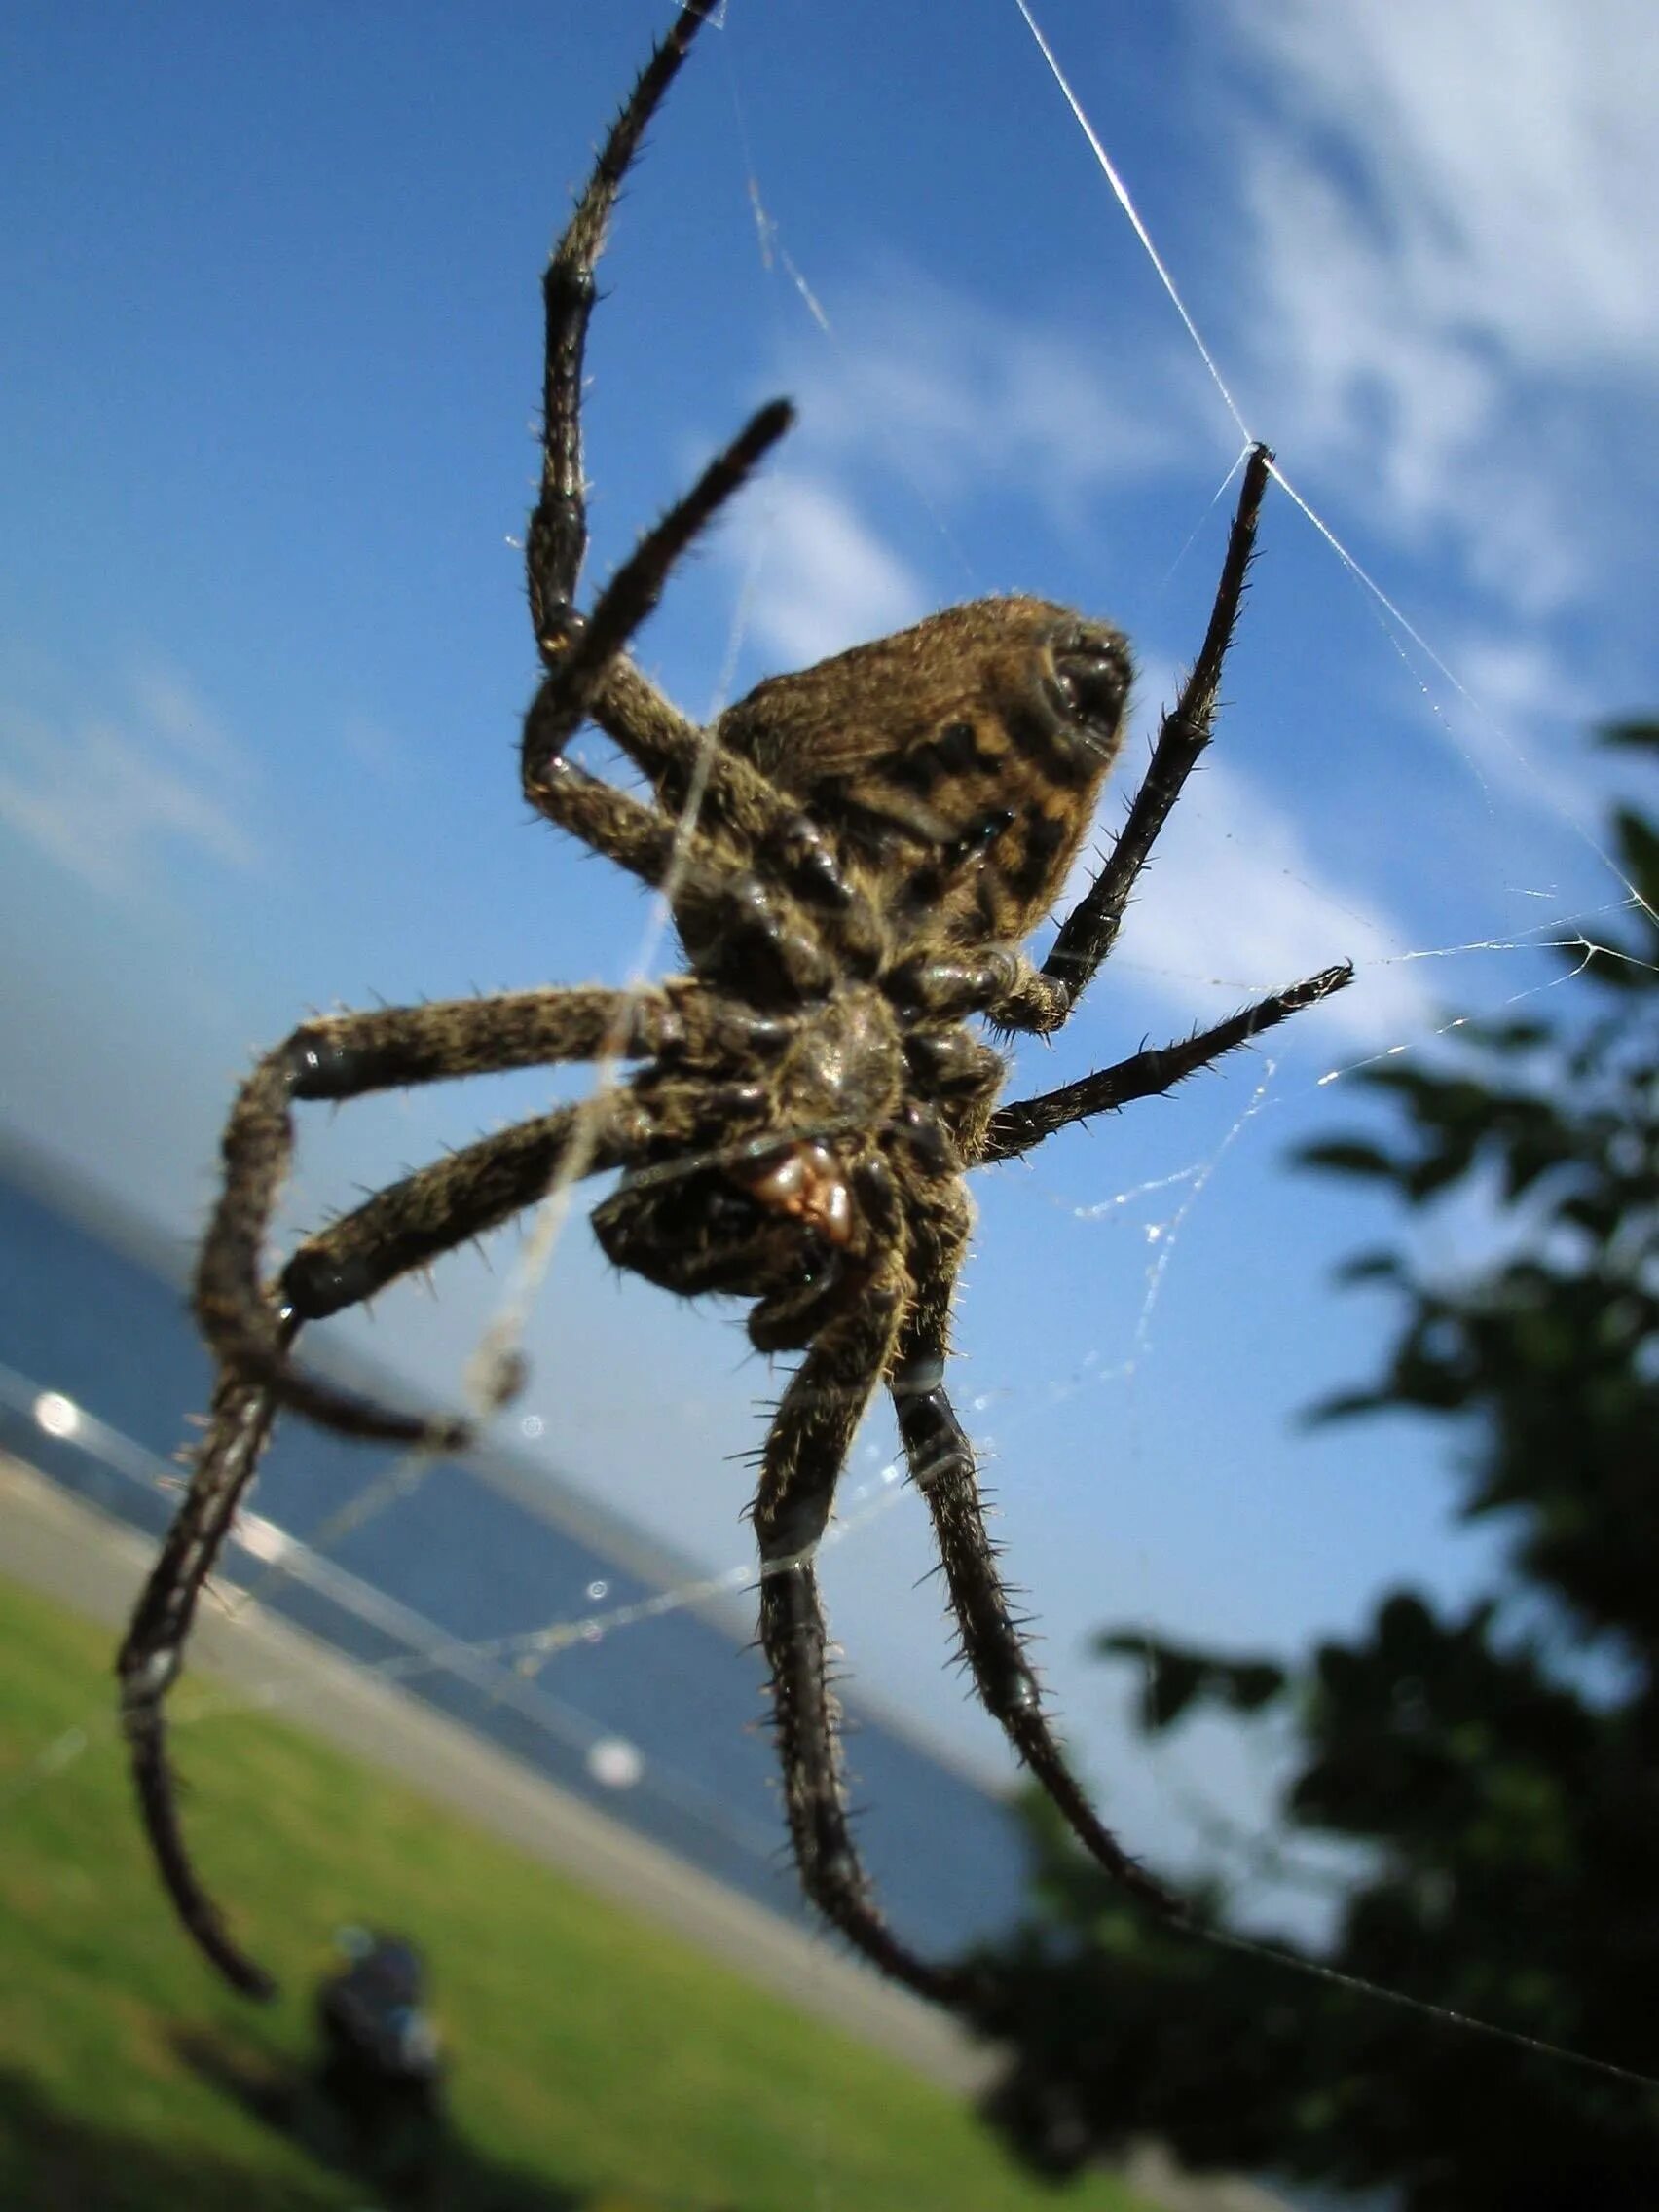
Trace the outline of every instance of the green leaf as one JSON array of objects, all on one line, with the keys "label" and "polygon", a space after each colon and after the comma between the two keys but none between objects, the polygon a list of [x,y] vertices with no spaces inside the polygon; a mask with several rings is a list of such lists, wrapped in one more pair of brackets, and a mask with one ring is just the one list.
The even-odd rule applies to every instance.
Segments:
[{"label": "green leaf", "polygon": [[1293,1157],[1299,1165],[1316,1170],[1400,1181],[1407,1171],[1405,1167],[1376,1146],[1358,1139],[1338,1139],[1299,1148]]}]

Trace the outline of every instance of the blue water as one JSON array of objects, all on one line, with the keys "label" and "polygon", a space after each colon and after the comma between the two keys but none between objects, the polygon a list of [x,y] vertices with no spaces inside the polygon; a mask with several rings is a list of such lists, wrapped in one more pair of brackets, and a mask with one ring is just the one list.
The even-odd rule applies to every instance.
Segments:
[{"label": "blue water", "polygon": [[[388,1665],[410,1690],[491,1737],[543,1774],[779,1913],[805,1917],[788,1862],[756,1653],[749,1649],[744,1599],[724,1618],[680,1609],[560,1650],[532,1680],[481,1659],[408,1671],[409,1656],[448,1638],[466,1645],[607,1612],[686,1580],[689,1570],[653,1568],[649,1543],[605,1523],[539,1465],[486,1455],[433,1468],[417,1488],[326,1549],[326,1564],[310,1582],[268,1572],[243,1554],[226,1558],[230,1578],[260,1583],[260,1601],[365,1663]],[[143,1456],[166,1459],[186,1436],[185,1415],[206,1405],[210,1370],[186,1313],[176,1265],[32,1161],[0,1155],[0,1362],[15,1373],[0,1394],[0,1444],[121,1518],[159,1535],[171,1508]],[[1000,1800],[855,1706],[851,1713],[861,1844],[895,1925],[922,1949],[946,1954],[1004,1926],[1019,1910],[1024,1861],[1016,1825]],[[293,1422],[280,1426],[256,1490],[257,1512],[304,1540],[392,1462],[385,1453]],[[125,1441],[120,1448],[89,1422],[75,1441],[49,1436],[29,1411],[35,1395],[55,1390]],[[645,1763],[633,1788],[608,1788],[589,1773],[589,1750],[610,1737],[634,1746]]]}]

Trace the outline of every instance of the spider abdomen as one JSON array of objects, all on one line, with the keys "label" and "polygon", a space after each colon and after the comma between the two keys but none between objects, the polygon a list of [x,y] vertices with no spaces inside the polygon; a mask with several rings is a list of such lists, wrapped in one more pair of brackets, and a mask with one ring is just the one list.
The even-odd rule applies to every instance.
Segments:
[{"label": "spider abdomen", "polygon": [[1122,634],[1049,601],[1012,594],[950,608],[903,632],[762,683],[726,712],[716,728],[721,746],[745,757],[808,807],[816,826],[867,869],[882,909],[910,941],[923,935],[944,943],[1020,942],[1057,897],[1120,745],[1133,669]]}]

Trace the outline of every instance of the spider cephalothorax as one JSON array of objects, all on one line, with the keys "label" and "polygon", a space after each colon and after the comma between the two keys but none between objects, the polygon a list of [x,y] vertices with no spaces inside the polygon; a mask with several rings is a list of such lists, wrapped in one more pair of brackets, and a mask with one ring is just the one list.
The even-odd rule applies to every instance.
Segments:
[{"label": "spider cephalothorax", "polygon": [[[237,1986],[262,1994],[271,1984],[232,1940],[185,1853],[166,1749],[164,1712],[199,1598],[281,1406],[356,1434],[453,1448],[471,1422],[417,1417],[352,1396],[291,1364],[297,1332],[515,1216],[560,1182],[620,1169],[593,1223],[612,1260],[676,1293],[749,1299],[749,1335],[763,1351],[800,1351],[762,1450],[753,1516],[761,1562],[760,1618],[792,1841],[807,1894],[866,1956],[926,1996],[967,2004],[971,1976],[916,1958],[878,1914],[848,1827],[827,1634],[812,1562],[856,1428],[878,1386],[892,1394],[910,1474],[926,1497],[963,1649],[980,1698],[1088,1848],[1130,1890],[1166,1916],[1181,1910],[1101,1825],[1055,1741],[987,1539],[972,1450],[945,1392],[952,1300],[973,1219],[964,1171],[1026,1151],[1059,1128],[1169,1087],[1348,980],[1337,965],[1184,1042],[1142,1052],[1056,1090],[998,1105],[1007,1063],[980,1032],[1049,1032],[1063,1022],[1113,945],[1133,882],[1209,731],[1271,461],[1250,454],[1208,632],[1114,847],[1037,969],[1020,948],[1059,895],[1120,745],[1131,665],[1120,634],[1043,600],[982,599],[754,690],[704,731],[685,720],[626,654],[676,561],[790,426],[784,403],[762,409],[638,548],[585,614],[574,604],[586,544],[579,400],[595,268],[620,180],[708,9],[692,0],[650,59],[611,130],[547,271],[543,477],[526,551],[532,613],[545,676],[525,719],[522,788],[537,813],[667,895],[686,972],[640,991],[560,988],[310,1021],[261,1060],[238,1096],[224,1135],[225,1183],[198,1263],[195,1309],[220,1367],[211,1419],[189,1488],[120,1654],[124,1712],[141,1802],[161,1869],[187,1927]],[[293,1104],[511,1068],[614,1058],[633,1067],[626,1079],[406,1176],[300,1246],[270,1285],[262,1277],[266,1235],[293,1145]],[[631,795],[571,760],[567,742],[584,720],[602,727],[648,781],[650,799]],[[511,1395],[523,1365],[507,1350],[480,1369],[486,1406]]]}]

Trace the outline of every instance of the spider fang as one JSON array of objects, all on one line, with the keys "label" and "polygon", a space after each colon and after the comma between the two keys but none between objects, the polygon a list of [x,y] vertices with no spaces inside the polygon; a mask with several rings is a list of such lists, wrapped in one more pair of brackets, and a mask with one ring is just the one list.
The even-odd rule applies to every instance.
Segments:
[{"label": "spider fang", "polygon": [[853,1212],[851,1191],[834,1155],[824,1143],[802,1141],[730,1171],[735,1179],[757,1200],[818,1232],[831,1244],[844,1247],[851,1242]]}]

